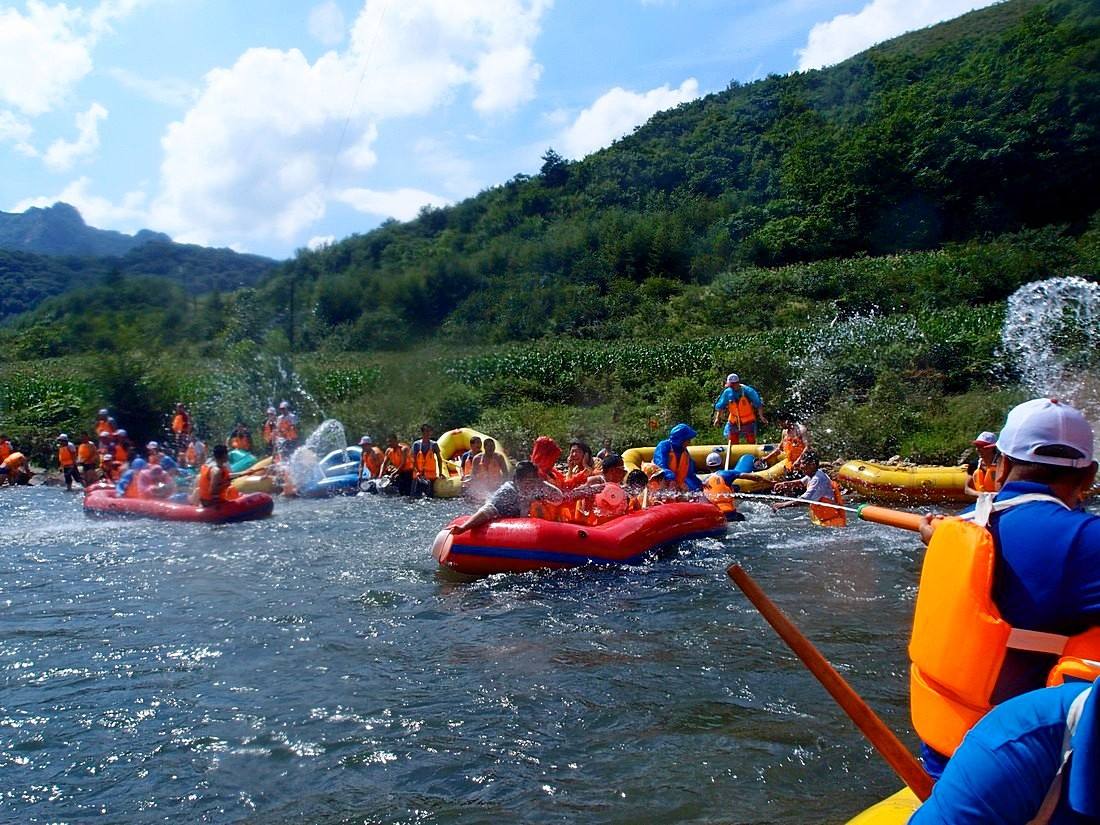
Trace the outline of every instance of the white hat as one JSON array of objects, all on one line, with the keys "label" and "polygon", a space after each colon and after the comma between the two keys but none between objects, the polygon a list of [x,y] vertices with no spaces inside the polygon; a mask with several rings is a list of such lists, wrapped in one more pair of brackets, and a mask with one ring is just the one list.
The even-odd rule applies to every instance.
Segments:
[{"label": "white hat", "polygon": [[365,435],[360,439],[359,444],[362,445],[373,444],[373,439],[369,436]]},{"label": "white hat", "polygon": [[116,430],[116,436],[128,436],[128,434],[127,430],[120,428]]},{"label": "white hat", "polygon": [[159,450],[159,443],[155,441],[151,441],[146,444],[146,449],[151,450]]},{"label": "white hat", "polygon": [[[1093,462],[1093,429],[1081,411],[1054,399],[1039,398],[1022,403],[1010,411],[996,443],[1001,453],[1013,459],[1041,464],[1081,468]],[[1078,458],[1067,455],[1051,455],[1043,448],[1061,448],[1065,451],[1079,453]]]},{"label": "white hat", "polygon": [[276,411],[275,407],[271,406],[270,406],[266,409],[267,414],[272,414],[276,413]]},{"label": "white hat", "polygon": [[739,375],[735,373],[732,373],[727,376],[726,383],[729,384],[735,384],[740,383]]},{"label": "white hat", "polygon": [[68,439],[68,435],[64,433],[61,433],[58,438],[59,441],[67,441]]},{"label": "white hat", "polygon": [[721,454],[717,451],[713,451],[708,454],[706,458],[706,466],[711,467],[716,467],[721,466],[723,461]]},{"label": "white hat", "polygon": [[109,415],[109,411],[105,408],[103,408],[98,411],[98,415],[102,417],[105,417]]},{"label": "white hat", "polygon": [[982,431],[972,443],[975,446],[995,446],[997,443],[997,434],[990,431]]},{"label": "white hat", "polygon": [[288,410],[290,406],[289,402],[284,400],[285,401],[280,402],[279,407],[279,409],[287,408]]}]

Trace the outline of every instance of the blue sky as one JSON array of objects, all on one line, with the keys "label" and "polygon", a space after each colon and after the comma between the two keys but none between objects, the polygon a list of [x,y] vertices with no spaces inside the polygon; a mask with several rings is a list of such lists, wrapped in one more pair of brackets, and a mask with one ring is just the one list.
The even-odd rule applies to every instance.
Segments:
[{"label": "blue sky", "polygon": [[93,225],[131,233],[143,227],[165,232],[177,240],[286,258],[299,248],[369,230],[388,217],[411,219],[423,205],[452,203],[520,173],[534,173],[548,145],[575,159],[613,142],[657,111],[743,81],[836,63],[878,41],[988,5],[989,0],[439,0],[99,0],[63,3],[29,0],[0,3],[0,211],[17,211],[67,200]]}]

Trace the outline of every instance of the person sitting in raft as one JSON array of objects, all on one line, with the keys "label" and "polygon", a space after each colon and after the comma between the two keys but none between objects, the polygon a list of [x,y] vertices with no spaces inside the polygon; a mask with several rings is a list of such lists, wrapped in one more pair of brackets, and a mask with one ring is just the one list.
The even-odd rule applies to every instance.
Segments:
[{"label": "person sitting in raft", "polygon": [[566,477],[555,465],[563,452],[552,437],[546,436],[539,436],[534,442],[530,456],[531,463],[535,464],[539,471],[540,478],[554,485],[560,489],[564,488],[566,484]]},{"label": "person sitting in raft", "polygon": [[240,450],[246,452],[252,452],[252,442],[251,433],[247,426],[242,422],[237,422],[228,440],[228,445],[231,450]]},{"label": "person sitting in raft", "polygon": [[714,405],[715,412],[713,422],[714,426],[718,424],[723,413],[727,413],[727,422],[724,428],[724,433],[729,444],[739,444],[743,437],[748,444],[756,444],[757,424],[767,424],[761,399],[757,391],[751,386],[741,384],[739,376],[734,372],[727,376],[725,388]]},{"label": "person sitting in raft", "polygon": [[469,449],[462,453],[459,459],[460,474],[464,481],[468,481],[472,474],[472,465],[475,458],[481,454],[483,447],[481,438],[475,435],[470,437],[469,442]]},{"label": "person sitting in raft", "polygon": [[597,474],[587,474],[586,487],[602,486],[600,493],[589,495],[577,500],[573,515],[568,519],[579,523],[597,524],[626,513],[629,509],[629,500],[621,486],[626,476],[625,466],[621,457],[610,452],[602,462],[602,470]]},{"label": "person sitting in raft", "polygon": [[231,484],[231,472],[228,461],[228,448],[224,445],[218,444],[213,447],[213,457],[203,465],[200,471],[195,495],[199,504],[203,507],[215,507],[224,502],[233,500],[239,497],[239,493]]},{"label": "person sitting in raft", "polygon": [[136,452],[135,446],[130,438],[126,429],[117,428],[114,436],[113,457],[114,461],[119,464],[126,464]]},{"label": "person sitting in raft", "polygon": [[[176,491],[174,479],[170,478],[159,463],[147,467],[138,474],[137,478],[138,496],[145,499],[167,499]],[[162,458],[170,460],[167,456]]]},{"label": "person sitting in raft", "polygon": [[91,440],[86,432],[81,432],[77,446],[77,461],[81,474],[81,482],[85,487],[96,482],[96,471],[98,464],[98,451],[95,444]]},{"label": "person sitting in raft", "polygon": [[968,466],[968,475],[965,491],[968,495],[976,497],[982,493],[995,493],[998,489],[996,481],[997,441],[997,435],[989,431],[984,431],[971,443],[977,448],[978,458]]},{"label": "person sitting in raft", "polygon": [[698,492],[702,490],[702,485],[696,474],[695,464],[687,448],[696,433],[688,424],[680,423],[671,428],[668,438],[659,442],[654,451],[653,462],[660,469],[665,488],[673,490]]},{"label": "person sitting in raft", "polygon": [[0,464],[0,484],[6,483],[11,486],[22,485],[28,485],[33,474],[27,459],[23,453],[13,444],[13,450]]},{"label": "person sitting in raft", "polygon": [[567,493],[541,478],[541,471],[537,465],[529,461],[519,461],[516,466],[513,480],[505,482],[495,491],[486,503],[463,523],[450,528],[456,535],[493,521],[505,518],[527,517],[539,509],[538,505],[548,504],[556,510],[567,505],[579,497],[597,492],[601,489],[599,485],[584,486]]},{"label": "person sitting in raft", "polygon": [[[735,498],[736,490],[732,482],[743,473],[735,469],[727,471],[722,469],[723,458],[721,453],[716,450],[708,454],[706,461],[707,468],[712,472],[703,480],[703,492],[706,498],[717,507],[726,517],[727,521],[744,521],[744,515],[738,512]],[[749,454],[740,458],[739,463],[746,458],[753,459]]]},{"label": "person sitting in raft", "polygon": [[595,465],[589,445],[585,441],[575,440],[570,443],[569,451],[567,455],[565,475],[567,482],[578,476],[583,477],[577,484],[581,483],[595,472]]},{"label": "person sitting in raft", "polygon": [[275,445],[277,414],[275,407],[269,406],[266,411],[266,417],[261,426],[261,434],[265,452],[269,455],[273,455]]},{"label": "person sitting in raft", "polygon": [[408,496],[412,494],[413,484],[413,465],[409,445],[398,441],[396,434],[392,433],[387,438],[387,448],[384,454],[384,462],[380,472],[382,476],[387,476],[395,483],[398,493]]},{"label": "person sitting in raft", "polygon": [[792,468],[804,451],[811,446],[809,430],[805,425],[797,421],[790,415],[786,413],[781,413],[775,416],[781,428],[781,439],[776,449],[764,456],[765,463],[769,466],[778,459],[786,460],[788,468]]},{"label": "person sitting in raft", "polygon": [[[909,819],[909,825],[1023,825],[1029,823],[1068,825],[1100,822],[1100,680],[1067,680],[1063,684],[1028,692],[996,706],[973,727],[933,788],[932,794]],[[1090,667],[1080,675],[1100,677],[1100,668]]]},{"label": "person sitting in raft", "polygon": [[444,475],[443,461],[440,449],[437,442],[432,439],[433,432],[431,426],[425,423],[420,428],[421,438],[412,444],[410,452],[413,464],[413,495],[434,496],[433,485],[434,480]]},{"label": "person sitting in raft", "polygon": [[66,489],[71,491],[74,481],[79,485],[81,478],[79,474],[77,450],[70,442],[67,434],[61,433],[58,438],[58,462],[63,474]]},{"label": "person sitting in raft", "polygon": [[146,445],[146,461],[149,466],[159,466],[161,458],[164,456],[159,443],[156,441],[149,441]]},{"label": "person sitting in raft", "polygon": [[140,492],[137,480],[139,473],[145,469],[148,465],[144,459],[140,458],[135,458],[128,469],[122,473],[117,482],[115,487],[116,497],[121,498],[125,497],[132,498],[138,498]]},{"label": "person sitting in raft", "polygon": [[190,468],[198,468],[205,464],[208,458],[206,446],[202,439],[196,433],[190,438],[182,457],[183,466]]},{"label": "person sitting in raft", "polygon": [[371,479],[377,479],[380,475],[381,469],[385,459],[384,455],[380,449],[373,444],[373,439],[368,435],[363,435],[360,440],[361,455],[359,469],[359,479],[360,483],[364,478]]},{"label": "person sitting in raft", "polygon": [[637,469],[628,472],[624,478],[623,487],[628,496],[628,512],[644,509],[650,505],[649,496],[649,480],[643,470]]},{"label": "person sitting in raft", "polygon": [[822,502],[810,505],[811,520],[818,526],[842,527],[846,525],[846,516],[843,510],[825,506],[827,504],[843,504],[844,500],[838,484],[830,478],[820,466],[819,457],[811,450],[806,450],[794,467],[795,471],[804,474],[801,479],[773,484],[773,491],[784,495],[802,492],[795,501],[773,503],[771,507],[774,512],[797,505],[800,501]]},{"label": "person sitting in raft", "polygon": [[[1027,691],[1042,688],[1060,655],[1100,661],[1100,517],[1082,509],[1097,476],[1092,427],[1081,411],[1054,399],[1036,398],[1016,406],[1009,412],[996,444],[1001,456],[997,466],[998,493],[981,495],[975,508],[962,517],[982,529],[951,519],[936,522],[931,514],[921,521],[921,537],[928,546],[924,568],[941,564],[967,582],[979,579],[974,571],[993,565],[992,586],[984,604],[970,598],[953,605],[938,596],[932,612],[922,616],[920,595],[910,650],[917,653],[912,670],[921,670],[924,690],[910,696],[914,730],[921,739],[921,756],[926,772],[937,779],[965,732],[981,715],[981,711]],[[980,640],[972,649],[989,649],[989,660],[968,662],[969,681],[961,680],[953,655],[960,637]],[[1008,644],[981,635],[993,624],[993,613],[1013,631]],[[922,576],[922,587],[945,587],[947,593],[971,590]],[[946,680],[954,684],[954,693],[935,688]],[[951,673],[937,673],[937,660]],[[965,694],[965,705],[955,696]]]}]

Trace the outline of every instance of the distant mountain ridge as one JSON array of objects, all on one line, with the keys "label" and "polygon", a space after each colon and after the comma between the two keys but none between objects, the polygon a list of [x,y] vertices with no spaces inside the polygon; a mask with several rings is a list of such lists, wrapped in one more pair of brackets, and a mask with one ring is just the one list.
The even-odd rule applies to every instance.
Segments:
[{"label": "distant mountain ridge", "polygon": [[259,283],[278,266],[278,262],[261,256],[174,242],[165,234],[143,229],[134,235],[88,227],[78,210],[68,204],[57,203],[47,208],[32,208],[22,213],[0,213],[0,319],[33,309],[43,300],[74,288],[91,285],[111,274],[127,277],[157,277],[181,286],[189,294],[196,295],[217,291],[231,291]]},{"label": "distant mountain ridge", "polygon": [[47,208],[32,207],[21,213],[0,213],[0,249],[38,254],[107,257],[121,256],[135,248],[152,241],[171,242],[171,238],[166,234],[143,229],[133,236],[116,231],[100,229],[88,226],[77,209],[67,203],[59,202]]}]

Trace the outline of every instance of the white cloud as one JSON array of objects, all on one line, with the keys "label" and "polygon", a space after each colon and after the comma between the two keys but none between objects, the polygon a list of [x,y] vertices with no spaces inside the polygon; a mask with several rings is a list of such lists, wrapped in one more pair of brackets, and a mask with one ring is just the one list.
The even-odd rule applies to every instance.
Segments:
[{"label": "white cloud", "polygon": [[364,173],[377,163],[374,147],[383,121],[424,114],[468,91],[474,108],[483,115],[506,111],[530,99],[540,71],[530,50],[550,0],[402,0],[367,0],[353,25],[346,50],[327,52],[311,64],[299,50],[249,49],[230,67],[209,71],[197,102],[164,133],[160,190],[151,207],[150,224],[188,241],[200,243],[242,242],[259,248],[274,237],[288,243],[324,214],[325,200],[334,197],[370,213],[411,218],[423,203],[444,203],[440,197],[413,189],[382,192],[362,187]]},{"label": "white cloud", "polygon": [[309,239],[306,244],[306,248],[313,250],[318,250],[330,246],[335,243],[336,239],[334,235],[325,235],[323,236],[315,236]]},{"label": "white cloud", "polygon": [[309,31],[311,36],[323,45],[328,46],[335,46],[343,41],[346,33],[346,24],[342,9],[332,0],[328,0],[316,6],[310,11],[308,22]]},{"label": "white cloud", "polygon": [[197,89],[191,84],[179,79],[167,78],[155,79],[118,67],[106,69],[106,73],[126,88],[148,100],[162,105],[182,109],[194,103],[197,98]]},{"label": "white cloud", "polygon": [[839,15],[828,21],[814,25],[810,32],[806,46],[796,52],[799,57],[799,70],[813,69],[838,63],[876,44],[907,32],[926,27],[992,4],[995,0],[873,0],[857,13]]},{"label": "white cloud", "polygon": [[448,204],[447,199],[416,188],[402,188],[391,191],[379,191],[361,188],[350,188],[334,194],[336,199],[363,213],[384,217],[392,217],[404,222],[416,217],[422,207],[427,206],[441,207]]},{"label": "white cloud", "polygon": [[569,128],[562,132],[556,144],[565,156],[576,159],[606,146],[645,122],[655,113],[699,97],[698,81],[694,78],[688,78],[677,88],[670,88],[667,84],[644,93],[631,92],[617,86],[604,94],[580,114]]},{"label": "white cloud", "polygon": [[104,0],[89,11],[71,8],[62,3],[51,6],[41,0],[27,0],[25,14],[12,7],[0,9],[0,102],[15,108],[29,116],[37,116],[53,110],[64,101],[74,86],[93,69],[91,53],[98,40],[109,31],[111,23],[128,15],[146,0]]},{"label": "white cloud", "polygon": [[89,225],[101,228],[108,227],[131,234],[146,226],[145,193],[141,191],[128,192],[118,205],[105,198],[93,195],[88,191],[92,181],[86,177],[80,177],[69,184],[56,195],[24,199],[11,208],[11,212],[22,212],[31,207],[48,207],[59,201],[75,206]]},{"label": "white cloud", "polygon": [[29,157],[35,157],[38,153],[30,143],[33,132],[31,124],[11,111],[0,110],[0,143],[12,143],[17,151]]},{"label": "white cloud", "polygon": [[75,120],[78,131],[78,135],[75,141],[57,140],[50,146],[43,156],[44,163],[53,171],[68,171],[76,161],[94,154],[100,145],[98,126],[99,121],[108,117],[108,110],[99,103],[94,103],[87,111],[76,115]]}]

